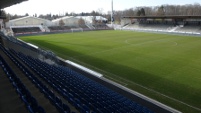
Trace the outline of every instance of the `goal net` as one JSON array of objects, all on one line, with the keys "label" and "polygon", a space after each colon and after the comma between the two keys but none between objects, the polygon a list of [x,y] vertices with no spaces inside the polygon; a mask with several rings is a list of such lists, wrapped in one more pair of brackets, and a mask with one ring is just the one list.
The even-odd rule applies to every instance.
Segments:
[{"label": "goal net", "polygon": [[71,28],[71,31],[72,33],[77,32],[83,32],[83,28]]}]

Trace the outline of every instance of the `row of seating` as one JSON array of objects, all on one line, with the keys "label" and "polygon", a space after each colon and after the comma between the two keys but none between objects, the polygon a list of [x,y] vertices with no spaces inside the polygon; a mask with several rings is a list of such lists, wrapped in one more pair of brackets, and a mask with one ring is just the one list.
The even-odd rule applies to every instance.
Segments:
[{"label": "row of seating", "polygon": [[[81,74],[76,72],[69,68],[58,65],[57,66],[53,65],[50,65],[39,60],[25,55],[21,53],[16,53],[16,52],[12,50],[13,53],[18,57],[34,71],[45,81],[70,103],[78,110],[83,113],[95,112],[100,113],[113,113],[111,112],[120,113],[124,112],[141,113],[153,113],[153,112],[144,106],[141,105],[121,95],[114,91],[86,77]],[[56,101],[61,105],[60,99],[55,97]],[[45,92],[48,94],[53,96],[51,97],[54,97],[51,91],[49,92]]]},{"label": "row of seating", "polygon": [[96,24],[98,25],[94,25],[92,26],[96,28],[94,29],[100,30],[104,30],[108,29],[108,30],[112,28],[110,28],[105,24]]},{"label": "row of seating", "polygon": [[55,96],[55,94],[47,87],[36,77],[24,66],[15,58],[11,55],[13,54],[10,54],[6,51],[5,51],[10,58],[23,72],[35,86],[39,89],[41,93],[43,93],[46,98],[49,99],[49,100],[57,109],[60,113],[70,113],[70,108],[59,99],[59,97]]},{"label": "row of seating", "polygon": [[28,110],[28,112],[33,113],[45,113],[45,110],[40,106],[36,100],[27,89],[26,87],[21,81],[15,74],[10,67],[0,55],[0,65],[3,69],[5,73],[9,79],[11,83],[15,89],[17,94],[18,94],[20,98],[24,103],[26,107]]},{"label": "row of seating", "polygon": [[15,34],[24,33],[32,33],[36,32],[34,33],[42,32],[39,27],[26,27],[22,28],[12,28],[12,29]]},{"label": "row of seating", "polygon": [[49,26],[48,29],[49,27],[50,31],[54,31],[65,30],[70,30],[72,28],[69,26]]},{"label": "row of seating", "polygon": [[0,37],[1,37],[5,40],[10,40],[8,41],[12,42],[17,45],[28,49],[32,51],[36,51],[34,52],[40,51],[35,48],[23,42],[16,39],[15,37],[11,36],[5,36],[1,31],[0,33]]},{"label": "row of seating", "polygon": [[51,26],[47,27],[51,30],[49,31],[71,31],[72,28],[77,28],[90,29],[85,25],[82,25],[78,26]]}]

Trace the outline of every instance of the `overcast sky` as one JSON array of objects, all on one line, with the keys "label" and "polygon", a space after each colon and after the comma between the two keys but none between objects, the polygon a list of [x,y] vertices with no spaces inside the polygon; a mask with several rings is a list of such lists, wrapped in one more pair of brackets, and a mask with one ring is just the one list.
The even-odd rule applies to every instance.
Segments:
[{"label": "overcast sky", "polygon": [[[106,13],[111,10],[111,0],[28,0],[28,1],[20,3],[21,4],[14,5],[5,9],[6,12],[12,14],[24,15],[24,14],[28,13],[29,15],[38,14],[63,14],[66,12],[70,13],[73,12],[78,13],[85,12],[98,11],[98,9],[104,9],[102,10],[105,14]],[[113,0],[114,4],[114,10],[122,10],[131,8],[139,6],[156,6],[164,4],[178,5],[191,4],[197,3],[201,4],[201,0]]]}]

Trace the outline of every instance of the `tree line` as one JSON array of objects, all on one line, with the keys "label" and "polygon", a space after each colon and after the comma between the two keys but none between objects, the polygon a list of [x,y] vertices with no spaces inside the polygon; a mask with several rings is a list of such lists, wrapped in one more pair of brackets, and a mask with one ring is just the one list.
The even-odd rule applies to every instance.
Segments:
[{"label": "tree line", "polygon": [[[116,23],[120,23],[121,19],[121,17],[126,16],[158,16],[177,15],[192,15],[190,16],[200,15],[201,17],[201,5],[198,3],[193,3],[195,4],[179,5],[167,5],[169,4],[159,6],[155,6],[151,7],[152,6],[146,7],[136,7],[118,11],[119,10],[114,10],[113,13],[113,17]],[[111,11],[106,12],[108,13],[103,13],[103,9],[99,9],[96,11],[92,11],[88,13],[84,12],[78,13],[71,12],[71,13],[60,14],[48,14],[42,15],[44,14],[39,15],[35,14],[32,16],[50,20],[51,20],[66,16],[102,16],[108,19],[108,21],[111,21]],[[18,14],[12,15],[2,10],[1,13],[2,14],[6,15],[7,18],[6,21],[22,17],[30,15],[27,13],[24,15],[16,15]]]},{"label": "tree line", "polygon": [[23,15],[14,14],[14,15],[7,13],[3,10],[0,10],[0,16],[4,16],[8,19],[6,20],[11,20],[24,17],[27,16],[31,16],[40,18],[50,20],[52,20],[66,16],[102,16],[107,14],[103,14],[97,11],[93,11],[89,13],[85,12],[87,13],[84,12],[78,13],[71,12],[71,13],[66,12],[65,14],[50,14],[52,13],[48,14],[44,14],[36,15],[38,14],[30,15],[27,13]]},{"label": "tree line", "polygon": [[171,16],[175,15],[179,15],[182,16],[180,15],[195,16],[200,15],[201,17],[201,5],[198,3],[194,3],[196,4],[179,5],[165,5],[150,7],[137,7],[128,9],[121,11],[114,11],[114,20],[115,18],[116,22],[120,22],[121,17],[126,16],[166,16],[171,15]]}]

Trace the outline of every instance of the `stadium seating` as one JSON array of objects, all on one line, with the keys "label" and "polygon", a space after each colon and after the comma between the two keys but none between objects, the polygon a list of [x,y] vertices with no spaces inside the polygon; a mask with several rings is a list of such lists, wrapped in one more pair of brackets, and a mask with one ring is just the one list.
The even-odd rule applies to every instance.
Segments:
[{"label": "stadium seating", "polygon": [[159,31],[166,32],[173,32],[178,33],[193,34],[200,34],[201,32],[201,28],[197,23],[195,24],[190,23],[186,25],[174,25],[174,24],[170,22],[164,23],[156,23],[140,22],[135,22],[137,23],[130,24],[123,27],[123,29],[128,30],[140,30],[151,31],[155,31],[159,32],[157,31],[161,32]]},{"label": "stadium seating", "polygon": [[199,26],[188,25],[186,26],[178,28],[180,29],[175,30],[176,32],[180,32],[193,33],[201,33],[201,27]]},{"label": "stadium seating", "polygon": [[19,96],[22,101],[22,103],[23,101],[25,105],[30,113],[37,113],[35,112],[41,113],[45,113],[44,109],[40,106],[36,100],[30,93],[21,81],[15,74],[10,67],[4,60],[0,55],[0,64],[10,81],[14,88],[15,88],[16,92]]},{"label": "stadium seating", "polygon": [[[14,54],[18,57],[33,70],[47,83],[56,91],[61,95],[79,111],[82,113],[88,113],[91,111],[99,113],[110,113],[115,112],[120,113],[124,112],[141,113],[153,113],[149,109],[115,92],[96,82],[74,71],[69,68],[57,65],[57,66],[47,64],[37,59],[35,59],[29,56],[26,56],[21,53],[16,53],[15,51],[11,50]],[[42,91],[57,108],[61,113],[64,109],[69,111],[69,107],[68,107],[64,104],[62,102],[59,98],[55,96],[53,92],[47,90],[45,87]]]},{"label": "stadium seating", "polygon": [[154,30],[163,31],[168,31],[175,26],[172,25],[174,24],[167,24],[157,23],[159,24],[155,23],[133,23],[135,24],[130,24],[125,27],[127,29],[134,29],[145,30],[149,30],[156,31]]},{"label": "stadium seating", "polygon": [[94,28],[98,30],[101,30],[112,29],[110,28],[105,24],[96,24],[98,25],[94,25]]},{"label": "stadium seating", "polygon": [[12,28],[12,29],[15,34],[19,34],[24,33],[22,34],[31,33],[36,33],[41,32],[40,28],[38,27],[26,27],[22,28]]},{"label": "stadium seating", "polygon": [[47,27],[49,28],[51,32],[64,31],[68,31],[66,32],[71,31],[71,29],[74,29],[81,28],[85,30],[89,30],[89,29],[86,25],[82,25],[78,27],[74,26],[51,26]]},{"label": "stadium seating", "polygon": [[[48,98],[51,103],[57,108],[60,113],[70,113],[70,109],[67,105],[63,104],[63,102],[59,99],[58,98],[58,97],[54,95],[54,93],[47,88],[38,78],[31,74],[25,66],[24,66],[15,58],[4,49],[2,48],[6,54],[10,57],[13,62],[20,67],[20,68],[34,85],[44,94],[46,98]],[[29,98],[27,99],[27,95],[24,96],[19,90],[16,91],[20,94],[22,100],[25,104],[30,113],[41,112],[41,113],[45,113],[44,109],[42,107],[38,106],[36,105],[38,105],[36,99],[32,97]],[[32,101],[33,99],[33,105],[31,106],[28,104],[31,103],[27,100],[31,100],[29,99],[31,98]],[[13,82],[13,86],[16,87],[17,90],[18,88],[16,84],[14,83]],[[49,96],[50,93],[46,93],[49,92],[51,92],[51,96],[50,94]],[[65,109],[63,109],[63,106],[65,106]]]},{"label": "stadium seating", "polygon": [[49,27],[50,31],[67,31],[71,29],[71,27],[67,26],[49,26],[48,29]]},{"label": "stadium seating", "polygon": [[90,29],[85,25],[81,25],[78,27],[85,29]]}]

